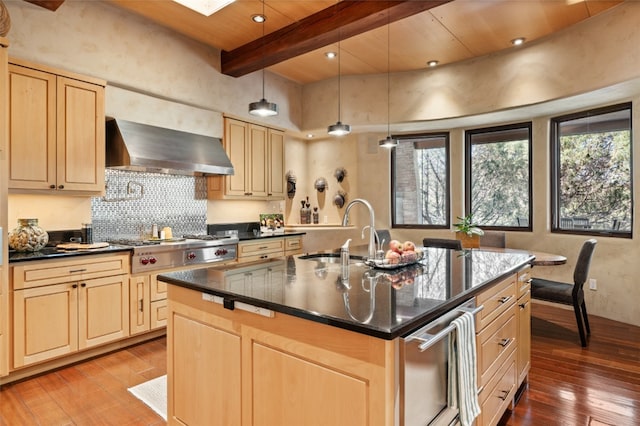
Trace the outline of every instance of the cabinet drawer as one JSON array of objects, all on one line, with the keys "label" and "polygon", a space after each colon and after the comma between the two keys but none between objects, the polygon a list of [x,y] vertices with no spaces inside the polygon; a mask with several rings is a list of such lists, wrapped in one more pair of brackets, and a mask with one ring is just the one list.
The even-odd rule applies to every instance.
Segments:
[{"label": "cabinet drawer", "polygon": [[279,252],[283,253],[284,249],[284,238],[279,238],[277,239],[271,239],[264,241],[240,244],[238,246],[238,257],[248,256],[252,256],[263,253],[267,253],[279,251]]},{"label": "cabinet drawer", "polygon": [[516,300],[516,273],[505,280],[476,296],[476,305],[485,307],[476,316],[476,331],[480,331],[509,308],[515,304]]},{"label": "cabinet drawer", "polygon": [[288,255],[298,254],[302,252],[302,237],[296,237],[294,238],[285,238],[285,254]]},{"label": "cabinet drawer", "polygon": [[505,312],[487,327],[477,334],[477,346],[478,360],[477,364],[478,372],[478,386],[481,387],[486,385],[488,381],[495,373],[515,349],[517,342],[516,338],[517,334],[517,327],[515,313],[515,305],[511,305],[511,308]]},{"label": "cabinet drawer", "polygon": [[238,257],[237,263],[241,264],[260,261],[261,262],[271,259],[281,257],[283,254],[284,253],[281,251],[276,252],[257,254],[252,256],[248,256]]},{"label": "cabinet drawer", "polygon": [[152,301],[150,311],[151,315],[150,324],[150,328],[153,329],[164,327],[166,327],[167,323],[168,311],[167,300]]},{"label": "cabinet drawer", "polygon": [[13,289],[31,288],[40,286],[115,275],[128,274],[130,267],[130,258],[128,254],[101,256],[81,256],[83,259],[63,260],[49,260],[26,265],[14,266],[12,274]]},{"label": "cabinet drawer", "polygon": [[517,273],[517,277],[518,297],[519,298],[526,294],[530,290],[531,284],[531,273],[530,266]]},{"label": "cabinet drawer", "polygon": [[157,280],[157,274],[154,275],[152,275],[150,282],[151,283],[150,288],[150,300],[153,301],[162,300],[167,298],[167,283]]},{"label": "cabinet drawer", "polygon": [[479,400],[481,407],[481,413],[477,420],[477,426],[492,426],[496,425],[513,399],[516,388],[515,384],[516,372],[515,356],[512,354],[497,373],[482,390],[479,395]]}]

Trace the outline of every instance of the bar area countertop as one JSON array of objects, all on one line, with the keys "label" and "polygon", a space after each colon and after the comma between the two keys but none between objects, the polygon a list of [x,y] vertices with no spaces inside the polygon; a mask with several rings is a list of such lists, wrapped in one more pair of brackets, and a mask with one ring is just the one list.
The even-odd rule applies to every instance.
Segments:
[{"label": "bar area countertop", "polygon": [[343,271],[339,257],[330,253],[291,256],[271,260],[267,262],[239,266],[231,265],[168,273],[158,276],[159,280],[215,297],[228,309],[234,309],[242,304],[282,313],[387,340],[391,340],[404,335],[433,320],[479,293],[484,288],[498,282],[531,262],[534,256],[524,253],[503,253],[479,250],[458,251],[436,248],[424,248],[424,258],[416,264],[394,270],[369,268],[361,259],[352,258],[347,271]]}]

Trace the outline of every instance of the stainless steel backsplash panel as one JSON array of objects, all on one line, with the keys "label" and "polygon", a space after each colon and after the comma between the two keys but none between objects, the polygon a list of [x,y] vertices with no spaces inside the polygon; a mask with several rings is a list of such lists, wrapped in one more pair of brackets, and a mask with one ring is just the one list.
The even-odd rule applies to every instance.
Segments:
[{"label": "stainless steel backsplash panel", "polygon": [[207,230],[206,221],[207,215],[206,178],[199,176],[186,176],[124,171],[107,169],[105,173],[106,189],[106,197],[93,197],[91,205],[94,241],[105,241],[111,239],[125,239],[144,238],[150,233],[152,224],[157,224],[159,229],[166,226],[171,227],[175,238],[187,234],[205,234]]}]

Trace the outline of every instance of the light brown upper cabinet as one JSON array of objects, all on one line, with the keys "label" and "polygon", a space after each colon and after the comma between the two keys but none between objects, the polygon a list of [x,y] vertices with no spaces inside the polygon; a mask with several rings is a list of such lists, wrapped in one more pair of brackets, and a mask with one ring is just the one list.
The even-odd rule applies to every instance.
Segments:
[{"label": "light brown upper cabinet", "polygon": [[74,74],[20,60],[10,59],[9,70],[9,178],[8,185],[10,190],[73,192],[104,193],[105,145],[104,81]]},{"label": "light brown upper cabinet", "polygon": [[234,175],[226,176],[209,176],[208,181],[208,198],[213,199],[284,199],[284,133],[281,131],[226,117],[225,122],[225,130],[223,144],[234,168]]}]

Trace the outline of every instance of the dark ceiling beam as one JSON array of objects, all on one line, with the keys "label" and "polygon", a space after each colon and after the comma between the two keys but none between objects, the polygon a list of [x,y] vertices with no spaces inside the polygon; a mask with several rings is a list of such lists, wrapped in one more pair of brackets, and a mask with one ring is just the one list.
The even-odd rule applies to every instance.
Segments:
[{"label": "dark ceiling beam", "polygon": [[239,77],[337,42],[436,7],[452,0],[392,0],[388,1],[372,0],[343,0],[328,8],[307,17],[297,22],[230,51],[221,51],[221,69],[223,74]]},{"label": "dark ceiling beam", "polygon": [[56,11],[64,2],[64,0],[25,0],[25,1],[39,6],[52,11]]}]

